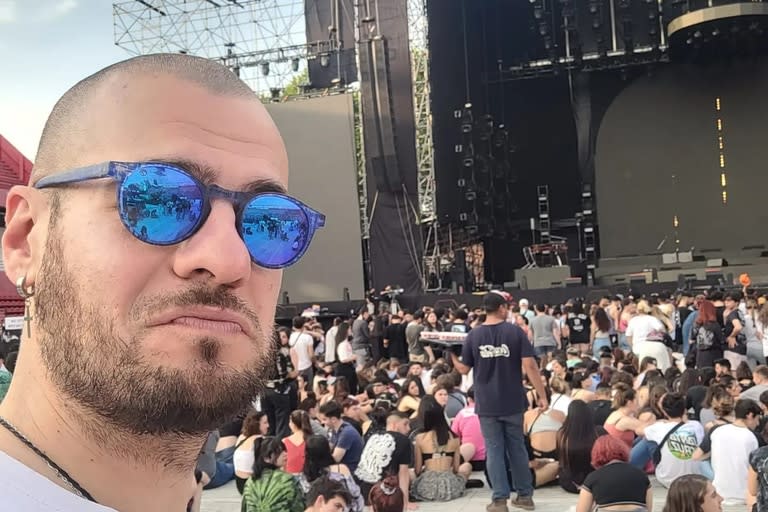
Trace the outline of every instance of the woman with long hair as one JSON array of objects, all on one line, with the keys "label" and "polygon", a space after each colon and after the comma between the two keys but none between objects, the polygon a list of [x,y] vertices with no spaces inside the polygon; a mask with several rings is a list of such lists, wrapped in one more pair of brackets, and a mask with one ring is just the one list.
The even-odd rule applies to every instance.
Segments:
[{"label": "woman with long hair", "polygon": [[304,465],[305,449],[305,440],[313,434],[309,415],[306,411],[300,410],[293,411],[289,418],[289,424],[292,434],[283,439],[287,454],[285,471],[291,474],[297,474],[301,472]]},{"label": "woman with long hair", "polygon": [[640,511],[652,512],[653,494],[651,484],[646,474],[641,470],[629,464],[629,448],[622,442],[610,436],[599,436],[595,442],[591,452],[591,465],[596,469],[586,476],[580,491],[579,498],[576,507],[576,512],[590,512],[596,508],[601,511],[615,510],[619,512]]},{"label": "woman with long hair", "polygon": [[267,416],[265,412],[252,410],[246,417],[243,422],[242,429],[235,446],[235,451],[233,455],[233,461],[235,473],[235,478],[238,490],[242,494],[246,480],[251,476],[252,469],[254,462],[254,444],[256,440],[267,435],[269,428],[269,424]]},{"label": "woman with long hair", "polygon": [[420,377],[410,376],[404,382],[401,388],[400,397],[397,406],[397,410],[404,413],[409,414],[411,418],[415,418],[418,412],[419,405],[422,397],[426,394]]},{"label": "woman with long hair", "polygon": [[723,358],[723,352],[725,345],[725,339],[722,328],[718,321],[716,309],[711,301],[705,300],[700,304],[699,311],[692,330],[688,354],[686,358],[695,361],[696,368],[713,367],[716,360]]},{"label": "woman with long hair", "polygon": [[603,428],[595,426],[592,412],[585,402],[576,399],[569,405],[568,414],[564,423],[557,436],[557,442],[558,460],[560,464],[559,481],[561,487],[569,493],[578,493],[581,485],[588,474],[595,470],[590,463],[591,452],[595,442],[599,436],[607,434]]},{"label": "woman with long hair", "polygon": [[461,464],[460,441],[450,430],[443,408],[430,394],[421,399],[418,416],[423,420],[423,432],[414,437],[414,469],[416,476],[411,491],[414,496],[425,501],[449,501],[464,495],[467,480],[473,468],[469,462]]},{"label": "woman with long hair", "polygon": [[304,466],[298,477],[298,482],[301,489],[306,493],[317,479],[326,476],[335,480],[344,482],[352,497],[349,509],[352,512],[362,512],[365,505],[360,490],[349,469],[345,464],[336,463],[333,457],[328,440],[322,436],[312,435],[305,440],[305,459]]},{"label": "woman with long hair", "polygon": [[274,437],[261,437],[255,441],[253,446],[255,459],[253,465],[251,477],[247,479],[243,491],[242,512],[260,512],[266,510],[274,511],[299,512],[304,512],[304,501],[302,492],[293,476],[282,470],[286,461],[285,448],[281,440]]},{"label": "woman with long hair", "polygon": [[663,512],[722,512],[722,505],[723,499],[708,479],[703,476],[691,474],[682,476],[673,481],[668,490],[665,504],[663,508]]},{"label": "woman with long hair", "polygon": [[351,328],[350,323],[345,321],[340,324],[336,336],[336,359],[337,363],[335,367],[334,374],[337,378],[341,377],[345,377],[349,386],[349,393],[354,395],[358,393],[358,379],[356,367],[356,363],[357,359],[351,345]]},{"label": "woman with long hair", "polygon": [[611,321],[606,311],[602,308],[598,308],[593,316],[591,326],[591,334],[593,355],[595,358],[599,358],[602,348],[607,346],[610,350],[611,344],[610,339]]}]

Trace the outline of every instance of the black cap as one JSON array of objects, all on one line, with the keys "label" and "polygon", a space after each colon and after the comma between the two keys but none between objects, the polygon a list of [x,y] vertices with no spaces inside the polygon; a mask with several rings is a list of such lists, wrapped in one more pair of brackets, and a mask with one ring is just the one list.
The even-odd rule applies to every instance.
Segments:
[{"label": "black cap", "polygon": [[507,304],[505,297],[498,293],[491,292],[487,294],[483,297],[483,306],[486,311],[496,311],[502,306]]}]

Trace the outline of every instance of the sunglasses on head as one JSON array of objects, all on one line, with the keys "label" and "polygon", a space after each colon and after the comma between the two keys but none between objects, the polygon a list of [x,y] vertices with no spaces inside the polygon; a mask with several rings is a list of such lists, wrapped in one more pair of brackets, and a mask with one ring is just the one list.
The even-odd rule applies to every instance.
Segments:
[{"label": "sunglasses on head", "polygon": [[122,223],[133,236],[149,244],[161,246],[177,244],[191,237],[202,227],[211,211],[211,200],[218,198],[232,202],[236,211],[236,227],[248,250],[252,261],[261,267],[273,269],[285,268],[297,262],[307,250],[316,230],[325,225],[325,216],[300,201],[281,192],[263,192],[251,193],[227,190],[217,185],[206,185],[178,165],[154,162],[127,163],[123,162],[106,162],[44,177],[33,186],[41,189],[105,178],[117,180],[117,204]]}]

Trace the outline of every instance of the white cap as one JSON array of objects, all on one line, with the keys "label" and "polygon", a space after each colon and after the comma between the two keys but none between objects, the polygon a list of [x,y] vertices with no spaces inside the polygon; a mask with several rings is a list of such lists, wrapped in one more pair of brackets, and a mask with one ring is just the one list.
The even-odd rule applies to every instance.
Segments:
[{"label": "white cap", "polygon": [[529,304],[528,300],[524,298],[520,300],[519,303],[520,306],[528,306]]}]

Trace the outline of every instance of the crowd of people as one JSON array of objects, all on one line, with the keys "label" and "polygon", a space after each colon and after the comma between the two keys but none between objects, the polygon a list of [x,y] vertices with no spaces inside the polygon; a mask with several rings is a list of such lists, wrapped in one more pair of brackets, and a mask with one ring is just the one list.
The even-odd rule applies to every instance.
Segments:
[{"label": "crowd of people", "polygon": [[[488,512],[508,511],[507,498],[515,491],[511,506],[533,511],[533,489],[548,485],[558,486],[575,495],[576,512],[631,506],[650,511],[653,503],[649,474],[669,490],[666,511],[690,510],[678,492],[689,492],[688,502],[699,498],[719,511],[720,503],[743,504],[759,512],[768,509],[768,425],[763,417],[768,403],[768,368],[762,346],[768,339],[765,299],[746,289],[740,292],[634,298],[606,297],[590,305],[574,299],[561,306],[512,302],[504,293],[489,293],[481,309],[423,310],[376,315],[365,307],[355,319],[336,318],[327,332],[312,317],[295,317],[292,329],[279,329],[280,346],[275,377],[253,409],[211,436],[216,440],[201,458],[214,461],[203,481],[213,488],[234,478],[243,497],[243,510],[303,510],[319,499],[315,485],[341,485],[349,493],[342,498],[349,510],[399,511],[414,509],[419,501],[451,501],[463,495],[467,488],[491,485],[493,496]],[[419,341],[423,331],[467,332],[463,348],[443,351]]]}]

